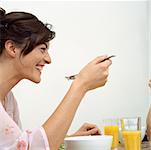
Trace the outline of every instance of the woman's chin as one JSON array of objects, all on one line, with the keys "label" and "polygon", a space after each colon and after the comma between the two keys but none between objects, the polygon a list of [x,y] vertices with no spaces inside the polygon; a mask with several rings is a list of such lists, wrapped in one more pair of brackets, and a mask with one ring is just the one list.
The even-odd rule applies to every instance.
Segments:
[{"label": "woman's chin", "polygon": [[35,83],[40,83],[41,79],[41,73],[37,72],[39,73],[36,72],[36,73],[31,74],[25,77],[27,79]]},{"label": "woman's chin", "polygon": [[31,81],[38,84],[39,82],[40,84],[41,79],[42,78],[38,77],[36,78],[28,79]]},{"label": "woman's chin", "polygon": [[40,78],[35,80],[32,82],[38,83],[36,84],[40,83],[41,79]]},{"label": "woman's chin", "polygon": [[40,83],[41,80],[33,82],[37,84]]}]

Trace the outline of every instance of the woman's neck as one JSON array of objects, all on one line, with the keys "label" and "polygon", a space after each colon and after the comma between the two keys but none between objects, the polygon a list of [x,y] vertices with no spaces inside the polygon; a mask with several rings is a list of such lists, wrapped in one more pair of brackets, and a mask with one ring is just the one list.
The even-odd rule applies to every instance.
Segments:
[{"label": "woman's neck", "polygon": [[5,98],[8,92],[21,80],[21,77],[18,76],[13,67],[13,65],[9,64],[4,64],[0,63],[0,101],[4,101]]}]

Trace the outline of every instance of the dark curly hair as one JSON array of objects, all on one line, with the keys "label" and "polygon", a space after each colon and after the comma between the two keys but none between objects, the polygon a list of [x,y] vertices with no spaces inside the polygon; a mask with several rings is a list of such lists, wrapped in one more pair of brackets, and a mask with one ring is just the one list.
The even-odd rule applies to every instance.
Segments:
[{"label": "dark curly hair", "polygon": [[32,51],[37,45],[46,43],[53,39],[55,36],[55,32],[51,30],[52,25],[42,23],[37,17],[32,14],[25,12],[11,12],[6,14],[5,10],[1,8],[0,9],[0,56],[5,48],[5,43],[7,40],[11,40],[14,41],[17,46],[21,47],[22,51],[21,50],[21,54],[25,56],[26,55]]}]

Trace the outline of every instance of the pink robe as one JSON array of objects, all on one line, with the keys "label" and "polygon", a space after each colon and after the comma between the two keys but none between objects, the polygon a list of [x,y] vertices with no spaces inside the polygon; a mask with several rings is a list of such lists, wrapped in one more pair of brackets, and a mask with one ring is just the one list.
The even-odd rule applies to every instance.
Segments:
[{"label": "pink robe", "polygon": [[19,113],[17,103],[12,93],[10,91],[5,99],[5,104],[4,108],[2,104],[0,101],[0,150],[50,150],[48,140],[44,129],[42,128],[44,127],[40,127],[31,131],[31,130],[22,131],[21,129],[21,125],[19,117]]}]

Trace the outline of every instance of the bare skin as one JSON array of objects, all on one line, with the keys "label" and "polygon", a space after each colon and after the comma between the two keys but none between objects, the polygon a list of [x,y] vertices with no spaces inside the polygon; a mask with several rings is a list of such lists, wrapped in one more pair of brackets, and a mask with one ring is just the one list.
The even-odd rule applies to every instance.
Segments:
[{"label": "bare skin", "polygon": [[[78,76],[73,82],[69,90],[63,99],[61,103],[57,108],[56,110],[49,119],[45,122],[43,126],[46,131],[47,129],[47,135],[50,142],[50,147],[54,149],[52,150],[57,150],[58,148],[58,143],[60,144],[64,138],[69,128],[76,111],[82,99],[86,93],[88,91],[104,85],[105,85],[106,81],[107,73],[108,75],[106,68],[107,67],[112,63],[108,60],[103,63],[98,63],[105,57],[98,57],[91,62],[80,72]],[[102,78],[102,72],[103,70],[104,74]],[[60,126],[62,130],[57,130],[60,129]],[[51,129],[50,127],[51,125]]]}]

